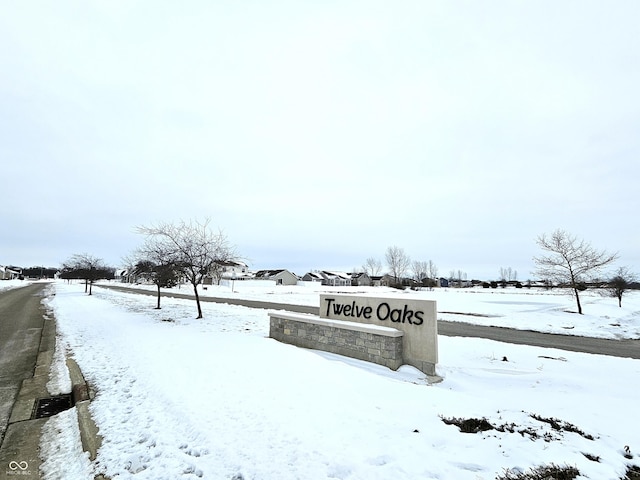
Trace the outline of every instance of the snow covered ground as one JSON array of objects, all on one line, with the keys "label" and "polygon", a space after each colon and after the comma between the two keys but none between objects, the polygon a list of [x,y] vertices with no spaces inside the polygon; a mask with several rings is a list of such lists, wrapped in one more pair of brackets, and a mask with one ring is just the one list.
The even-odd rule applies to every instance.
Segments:
[{"label": "snow covered ground", "polygon": [[[104,439],[96,461],[91,464],[66,426],[73,419],[73,409],[49,420],[43,438],[46,478],[92,478],[93,473],[104,473],[113,479],[399,479],[494,479],[510,468],[520,472],[541,464],[571,465],[579,469],[584,479],[622,479],[628,464],[640,464],[640,435],[637,424],[639,360],[626,359],[507,344],[481,339],[439,337],[439,373],[445,380],[430,386],[422,373],[407,365],[395,371],[373,364],[283,344],[268,338],[267,311],[214,303],[203,303],[205,319],[196,320],[194,301],[163,298],[163,310],[153,310],[155,298],[97,288],[87,297],[81,284],[54,283],[45,302],[57,317],[60,351],[73,355],[98,394],[89,407]],[[437,299],[439,313],[442,318],[615,338],[639,338],[640,295],[628,294],[620,309],[614,299],[585,296],[585,316],[576,315],[572,299],[554,292],[444,290],[406,294]],[[316,305],[319,293],[308,287],[278,287],[243,292],[238,281],[233,287],[208,287],[206,294],[224,294]],[[463,434],[457,426],[444,423],[443,419],[485,419],[497,429]],[[52,378],[50,389],[64,388],[65,378]],[[625,458],[625,445],[635,458]]]},{"label": "snow covered ground", "polygon": [[[502,288],[494,289],[473,288],[465,289],[446,288],[418,291],[407,290],[401,293],[396,289],[385,287],[326,287],[316,283],[308,283],[304,286],[276,286],[269,282],[247,282],[237,281],[232,284],[227,283],[198,290],[201,296],[209,296],[269,301],[277,303],[318,306],[320,293],[335,292],[405,296],[437,301],[438,319],[553,333],[615,339],[640,338],[640,298],[637,292],[629,292],[623,297],[622,308],[618,307],[617,300],[589,290],[581,294],[584,315],[570,314],[577,311],[575,300],[564,290],[554,290]],[[183,286],[179,289],[163,289],[163,292],[172,291],[187,294],[192,293],[191,287]],[[155,285],[138,285],[134,288],[156,291]]]},{"label": "snow covered ground", "polygon": [[0,280],[0,292],[10,289],[15,288],[17,288],[29,283],[22,280]]}]

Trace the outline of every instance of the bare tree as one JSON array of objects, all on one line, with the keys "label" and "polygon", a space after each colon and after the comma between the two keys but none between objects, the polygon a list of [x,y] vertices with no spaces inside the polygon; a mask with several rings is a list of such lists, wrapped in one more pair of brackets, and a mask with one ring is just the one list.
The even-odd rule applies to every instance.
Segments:
[{"label": "bare tree", "polygon": [[63,263],[61,271],[60,277],[64,279],[81,279],[85,281],[85,292],[92,296],[92,284],[99,279],[110,279],[114,278],[115,270],[105,265],[103,260],[87,253],[75,254],[69,259]]},{"label": "bare tree", "polygon": [[463,282],[467,280],[467,273],[459,269],[457,270],[451,270],[449,274],[450,286],[456,286],[460,288],[463,286]]},{"label": "bare tree", "polygon": [[157,286],[157,304],[156,309],[160,309],[161,297],[161,288],[168,288],[177,285],[181,272],[182,264],[173,263],[172,252],[173,246],[169,246],[161,239],[154,237],[147,237],[145,244],[135,252],[133,259],[129,261],[133,263],[132,272],[136,277],[142,276],[153,283]]},{"label": "bare tree", "polygon": [[504,267],[500,267],[499,273],[499,277],[498,279],[502,288],[505,288],[507,284],[507,272],[505,268]]},{"label": "bare tree", "polygon": [[391,274],[394,278],[396,283],[399,283],[400,279],[405,275],[409,267],[411,261],[409,257],[402,248],[395,246],[388,247],[385,256]]},{"label": "bare tree", "polygon": [[418,260],[412,262],[411,266],[414,280],[420,285],[422,285],[424,281],[428,278],[428,270],[429,266],[427,261],[416,261]]},{"label": "bare tree", "polygon": [[609,281],[607,290],[610,296],[618,299],[620,308],[622,305],[622,298],[625,292],[631,288],[631,284],[636,281],[636,275],[629,270],[628,267],[619,267],[616,272],[613,278]]},{"label": "bare tree", "polygon": [[373,276],[379,276],[382,270],[382,266],[381,262],[373,257],[366,258],[365,264],[361,267],[368,275]]},{"label": "bare tree", "polygon": [[411,270],[414,282],[421,284],[423,280],[427,277],[427,263],[428,262],[424,261],[415,260],[411,262]]},{"label": "bare tree", "polygon": [[438,270],[437,266],[432,262],[434,261],[429,260],[427,266],[427,274],[429,279],[436,280],[438,276]]},{"label": "bare tree", "polygon": [[506,287],[508,283],[515,282],[517,279],[517,272],[510,267],[504,268],[506,267],[500,267],[499,274],[499,279],[501,287],[504,288]]},{"label": "bare tree", "polygon": [[516,281],[517,279],[517,271],[512,269],[511,267],[503,268],[505,267],[500,267],[499,276],[499,280],[506,282]]},{"label": "bare tree", "polygon": [[549,236],[544,234],[537,239],[537,244],[545,251],[550,253],[533,259],[537,267],[536,273],[542,278],[570,288],[576,300],[579,315],[583,313],[580,301],[579,292],[586,288],[586,283],[591,277],[616,259],[617,255],[594,249],[591,245],[583,240],[579,240],[574,236],[558,228]]},{"label": "bare tree", "polygon": [[207,219],[203,222],[194,221],[173,223],[163,223],[151,226],[142,226],[137,228],[138,233],[145,235],[147,240],[160,247],[164,258],[164,263],[176,266],[193,287],[198,313],[197,318],[202,318],[202,311],[197,287],[207,275],[216,275],[222,263],[238,259],[235,251],[230,245],[226,237],[221,231],[213,232],[209,226],[211,220]]}]

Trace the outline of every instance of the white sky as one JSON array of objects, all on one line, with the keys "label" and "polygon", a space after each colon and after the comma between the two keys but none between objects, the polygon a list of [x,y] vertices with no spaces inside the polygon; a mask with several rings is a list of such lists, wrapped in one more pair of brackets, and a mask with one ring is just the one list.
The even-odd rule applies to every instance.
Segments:
[{"label": "white sky", "polygon": [[512,267],[523,280],[531,277],[536,236],[561,227],[600,248],[621,253],[619,263],[640,271],[640,233],[638,227],[640,36],[637,31],[640,4],[634,1],[602,2],[581,1],[367,2],[205,2],[111,1],[44,3],[6,2],[0,17],[0,153],[4,196],[1,202],[0,264],[56,266],[74,253],[90,252],[115,266],[142,241],[133,227],[163,221],[211,217],[255,268],[288,268],[301,275],[314,268],[351,270],[372,256],[383,260],[386,248],[396,244],[417,260],[433,260],[443,276],[459,268],[471,278],[497,278],[499,267]]}]

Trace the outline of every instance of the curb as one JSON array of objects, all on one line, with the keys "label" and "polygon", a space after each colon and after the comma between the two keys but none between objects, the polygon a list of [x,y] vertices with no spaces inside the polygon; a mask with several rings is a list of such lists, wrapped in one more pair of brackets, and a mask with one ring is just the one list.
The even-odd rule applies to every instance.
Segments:
[{"label": "curb", "polygon": [[[76,408],[79,431],[83,450],[89,453],[89,459],[93,462],[96,458],[98,449],[101,447],[102,440],[97,427],[89,411],[89,407],[90,401],[96,396],[86,381],[76,361],[71,357],[67,355],[66,362],[72,386],[72,393],[73,402]],[[95,480],[108,480],[102,474],[99,474],[94,477]]]},{"label": "curb", "polygon": [[97,451],[100,446],[102,440],[98,433],[98,429],[90,415],[88,408],[90,402],[95,395],[92,395],[88,384],[87,384],[81,371],[75,360],[71,357],[67,357],[66,362],[72,385],[72,396],[74,405],[77,407],[78,415],[78,419],[83,449],[89,453],[92,461],[96,458]]}]

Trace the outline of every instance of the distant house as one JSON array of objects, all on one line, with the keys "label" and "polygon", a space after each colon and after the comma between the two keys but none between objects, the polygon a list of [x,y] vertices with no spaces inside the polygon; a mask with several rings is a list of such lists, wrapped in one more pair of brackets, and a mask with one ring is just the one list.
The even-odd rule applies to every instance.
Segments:
[{"label": "distant house", "polygon": [[421,278],[420,286],[429,288],[440,287],[440,280],[436,278],[432,278],[426,277],[422,279]]},{"label": "distant house", "polygon": [[394,280],[392,276],[385,274],[386,275],[378,276],[372,276],[370,277],[372,286],[388,286],[392,284]]},{"label": "distant house", "polygon": [[245,280],[251,278],[248,269],[248,267],[245,263],[237,261],[217,261],[211,269],[209,273],[203,278],[202,283],[206,285],[220,284],[220,279],[235,280]]},{"label": "distant house", "polygon": [[285,269],[277,269],[273,270],[261,270],[255,273],[255,280],[270,280],[275,281],[277,285],[296,285],[299,279],[295,274]]},{"label": "distant house", "polygon": [[134,283],[135,281],[135,276],[132,272],[127,269],[118,269],[115,273],[114,279],[117,281],[124,283]]},{"label": "distant house", "polygon": [[366,273],[362,272],[360,273],[354,273],[352,276],[352,283],[351,281],[352,286],[371,286],[372,284],[372,280],[370,276]]},{"label": "distant house", "polygon": [[319,272],[308,272],[302,277],[302,281],[309,282],[317,282],[322,283],[324,279],[322,275],[321,276]]},{"label": "distant house", "polygon": [[456,288],[467,288],[472,286],[472,282],[467,280],[451,279],[448,282],[449,287]]},{"label": "distant house", "polygon": [[7,280],[18,279],[22,277],[22,268],[13,266],[0,266],[0,280]]},{"label": "distant house", "polygon": [[232,278],[237,279],[241,279],[249,275],[248,269],[248,265],[243,262],[235,261],[221,261],[217,263],[221,278],[225,278],[228,279]]},{"label": "distant house", "polygon": [[309,272],[302,277],[302,280],[306,282],[319,282],[323,285],[328,286],[350,286],[352,281],[351,275],[343,272],[337,272],[322,270],[324,271],[317,271]]},{"label": "distant house", "polygon": [[328,286],[351,286],[351,275],[347,273],[342,272],[324,271],[325,270],[318,272],[323,278],[322,284]]}]

